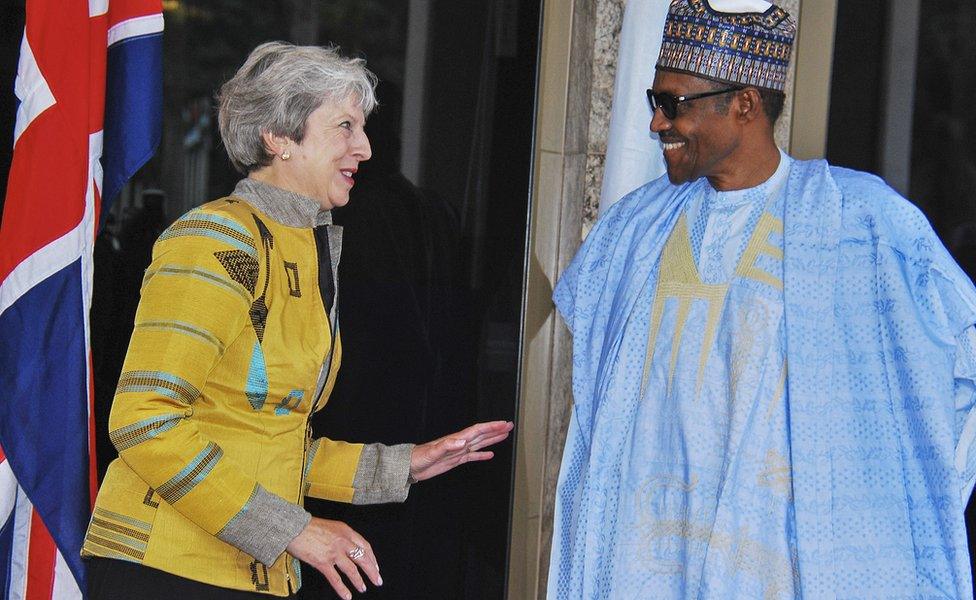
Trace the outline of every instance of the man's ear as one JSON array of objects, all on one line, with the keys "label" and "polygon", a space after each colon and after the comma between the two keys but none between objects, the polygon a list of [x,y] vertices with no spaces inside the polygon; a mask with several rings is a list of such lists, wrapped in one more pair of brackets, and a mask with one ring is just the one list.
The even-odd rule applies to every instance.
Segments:
[{"label": "man's ear", "polygon": [[288,152],[290,148],[294,143],[290,138],[272,133],[264,130],[261,134],[262,141],[269,154],[280,158],[284,154]]},{"label": "man's ear", "polygon": [[763,112],[762,102],[762,98],[758,90],[753,87],[748,87],[736,93],[737,101],[735,105],[735,115],[738,120],[744,123],[750,122],[762,116]]}]

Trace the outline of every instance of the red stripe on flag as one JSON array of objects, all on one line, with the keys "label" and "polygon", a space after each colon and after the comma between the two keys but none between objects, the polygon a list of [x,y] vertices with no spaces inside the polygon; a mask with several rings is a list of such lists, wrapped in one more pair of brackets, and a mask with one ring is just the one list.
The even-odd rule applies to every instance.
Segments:
[{"label": "red stripe on flag", "polygon": [[[10,168],[0,236],[0,280],[4,279],[22,261],[41,248],[73,229],[82,218],[88,175],[90,94],[88,89],[90,73],[88,50],[89,30],[88,3],[48,1],[27,2],[25,34],[41,74],[56,102],[32,120],[17,141]],[[98,97],[104,98],[104,89]]]},{"label": "red stripe on flag", "polygon": [[50,534],[36,510],[32,509],[29,539],[27,582],[25,600],[50,600],[53,594],[56,558],[56,546]]},{"label": "red stripe on flag", "polygon": [[110,4],[109,15],[109,27],[113,26],[121,22],[138,17],[159,14],[161,10],[161,5],[160,0],[130,0],[127,2],[118,3],[114,2]]},{"label": "red stripe on flag", "polygon": [[38,116],[23,133],[18,141],[9,172],[7,193],[0,236],[0,280],[4,279],[21,262],[39,249],[72,230],[82,219],[84,208],[83,200],[87,183],[87,133],[83,134],[85,146],[80,146],[78,133],[72,136],[65,126],[63,117],[54,112],[56,105]]},{"label": "red stripe on flag", "polygon": [[[89,100],[88,107],[88,133],[92,134],[103,130],[105,97],[106,89],[107,49],[106,38],[108,26],[108,16],[102,15],[89,19],[89,79],[87,92]],[[99,215],[97,206],[94,214]]]}]

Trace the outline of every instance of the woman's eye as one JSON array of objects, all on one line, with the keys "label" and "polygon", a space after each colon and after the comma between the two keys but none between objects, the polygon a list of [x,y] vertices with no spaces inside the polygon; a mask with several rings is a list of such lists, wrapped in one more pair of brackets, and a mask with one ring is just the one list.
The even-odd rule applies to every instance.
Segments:
[{"label": "woman's eye", "polygon": [[339,126],[343,128],[351,130],[352,128],[352,123],[349,121],[343,121]]}]

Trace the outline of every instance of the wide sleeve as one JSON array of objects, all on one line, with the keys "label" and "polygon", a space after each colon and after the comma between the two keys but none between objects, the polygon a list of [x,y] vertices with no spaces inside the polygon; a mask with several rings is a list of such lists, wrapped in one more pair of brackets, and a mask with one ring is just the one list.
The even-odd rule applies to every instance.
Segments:
[{"label": "wide sleeve", "polygon": [[[559,276],[551,298],[574,338],[580,333],[580,321],[592,318],[599,293],[609,281],[618,275],[613,258],[625,230],[637,211],[643,207],[652,206],[643,216],[646,226],[645,233],[652,235],[658,216],[669,211],[673,203],[673,197],[663,195],[667,190],[664,177],[635,190],[603,212],[592,229],[582,242],[568,265]],[[653,197],[657,202],[652,205],[646,201]],[[661,223],[670,223],[670,219],[663,219],[657,226]]]},{"label": "wide sleeve", "polygon": [[969,277],[956,263],[931,232],[928,238],[917,238],[923,242],[914,244],[926,250],[931,247],[932,251],[921,260],[915,260],[916,268],[913,286],[920,311],[929,317],[933,337],[952,349],[952,398],[945,398],[953,403],[948,407],[953,413],[952,422],[956,441],[954,457],[962,504],[966,506],[976,481],[976,289]]},{"label": "wide sleeve", "polygon": [[969,327],[957,337],[956,353],[954,369],[955,378],[954,385],[954,405],[957,442],[955,456],[956,469],[960,476],[961,484],[960,491],[963,504],[967,504],[976,480],[976,409],[976,346],[976,328]]},{"label": "wide sleeve", "polygon": [[928,318],[932,338],[952,351],[952,398],[945,398],[947,411],[951,411],[955,442],[954,463],[959,482],[960,496],[963,506],[967,504],[976,480],[976,289],[969,277],[956,263],[930,230],[925,230],[927,236],[916,238],[914,248],[921,256],[908,261],[914,268],[907,271],[912,274],[911,281],[918,310]]},{"label": "wide sleeve", "polygon": [[109,419],[110,437],[122,460],[164,500],[201,529],[237,547],[266,564],[271,564],[311,518],[302,508],[271,493],[224,454],[224,449],[203,433],[194,418],[195,406],[210,372],[230,344],[249,326],[248,311],[254,296],[254,282],[241,275],[259,256],[252,232],[231,218],[199,209],[178,220],[159,239],[143,283],[132,336]]},{"label": "wide sleeve", "polygon": [[555,305],[571,333],[573,332],[576,298],[581,266],[585,258],[586,244],[577,252],[570,263],[560,276],[554,289],[552,298]]}]

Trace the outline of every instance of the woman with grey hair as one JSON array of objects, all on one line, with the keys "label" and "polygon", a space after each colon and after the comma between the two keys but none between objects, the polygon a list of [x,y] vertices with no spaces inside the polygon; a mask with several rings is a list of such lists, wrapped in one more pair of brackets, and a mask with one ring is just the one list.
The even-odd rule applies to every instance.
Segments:
[{"label": "woman with grey hair", "polygon": [[359,504],[405,501],[411,484],[433,477],[464,463],[492,458],[486,447],[506,439],[514,425],[505,421],[481,423],[423,445],[355,444],[314,437],[310,429],[310,415],[325,404],[336,380],[341,354],[335,287],[342,231],[331,224],[330,209],[347,204],[359,164],[372,153],[363,125],[375,104],[375,78],[361,59],[344,58],[334,49],[273,42],[260,45],[219,92],[219,129],[231,162],[244,176],[231,195],[185,213],[158,238],[144,281],[135,326],[110,416],[110,436],[121,456],[111,463],[98,496],[81,554],[90,559],[88,590],[90,599],[242,598],[291,595],[300,587],[300,560],[320,570],[341,597],[352,598],[347,583],[362,593],[368,581],[382,585],[378,563],[367,540],[343,523],[313,517],[301,507],[304,495]]}]

